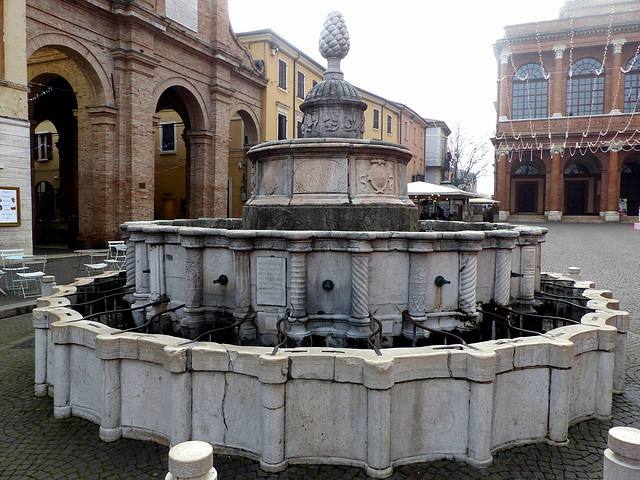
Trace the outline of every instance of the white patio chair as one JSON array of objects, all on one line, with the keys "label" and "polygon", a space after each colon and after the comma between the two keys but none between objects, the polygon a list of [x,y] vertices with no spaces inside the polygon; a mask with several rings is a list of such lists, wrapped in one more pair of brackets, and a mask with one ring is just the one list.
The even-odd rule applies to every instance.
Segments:
[{"label": "white patio chair", "polygon": [[25,299],[32,296],[40,296],[41,292],[42,277],[45,275],[45,269],[47,260],[45,256],[32,256],[24,256],[22,262],[23,267],[22,271],[16,272],[16,278],[14,281],[17,290],[19,289]]},{"label": "white patio chair", "polygon": [[90,263],[84,265],[86,269],[87,276],[92,276],[97,274],[104,273],[104,271],[108,265],[106,261],[109,255],[109,250],[103,249],[105,250],[90,250]]},{"label": "white patio chair", "polygon": [[124,241],[108,241],[109,255],[105,262],[110,266],[110,270],[122,270],[124,267],[126,259],[126,252],[127,248]]},{"label": "white patio chair", "polygon": [[0,267],[4,273],[3,277],[5,282],[6,289],[5,294],[8,292],[12,294],[16,294],[20,293],[20,285],[15,282],[17,278],[17,273],[22,272],[26,269],[23,264],[24,254],[24,249],[2,249],[0,252]]}]

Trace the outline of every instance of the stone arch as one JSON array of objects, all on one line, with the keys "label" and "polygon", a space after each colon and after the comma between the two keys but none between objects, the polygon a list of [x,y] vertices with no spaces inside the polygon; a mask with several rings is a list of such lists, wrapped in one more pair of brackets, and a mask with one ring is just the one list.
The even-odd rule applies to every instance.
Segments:
[{"label": "stone arch", "polygon": [[172,89],[176,91],[187,108],[187,112],[190,122],[194,122],[189,127],[194,130],[208,130],[210,127],[207,105],[197,87],[187,80],[181,77],[173,77],[165,79],[154,88],[153,97],[153,105],[157,105],[161,97],[167,90]]},{"label": "stone arch", "polygon": [[65,54],[77,64],[88,79],[93,89],[93,105],[100,105],[106,104],[115,105],[112,86],[109,77],[102,64],[93,53],[85,45],[69,35],[57,33],[44,33],[31,38],[27,40],[27,58],[29,58],[37,51],[42,48],[47,47],[53,48]]},{"label": "stone arch", "polygon": [[245,103],[240,102],[231,106],[229,110],[229,120],[233,115],[237,114],[241,117],[245,124],[245,128],[249,135],[249,144],[253,145],[261,143],[262,139],[260,138],[261,124],[259,117],[251,106]]}]

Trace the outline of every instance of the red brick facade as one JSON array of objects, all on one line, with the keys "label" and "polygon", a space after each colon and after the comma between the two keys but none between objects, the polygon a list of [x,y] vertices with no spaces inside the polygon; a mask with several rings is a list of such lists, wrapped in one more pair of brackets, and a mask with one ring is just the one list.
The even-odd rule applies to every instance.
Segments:
[{"label": "red brick facade", "polygon": [[[549,220],[559,220],[568,216],[582,216],[604,221],[633,220],[637,218],[640,199],[640,144],[637,131],[640,127],[638,88],[640,61],[629,70],[640,50],[640,1],[628,2],[613,9],[610,1],[581,0],[564,7],[558,20],[505,27],[505,37],[496,43],[496,53],[500,66],[498,81],[498,119],[496,133],[495,194],[500,203],[501,218],[506,219],[511,215],[546,215]],[[620,199],[626,199],[628,216],[619,214]]]},{"label": "red brick facade", "polygon": [[[55,100],[47,100],[46,87],[32,86],[32,92],[43,96],[29,105],[32,127],[46,118],[53,118],[60,135],[61,176],[66,175],[65,186],[60,187],[62,201],[68,204],[66,217],[72,238],[75,218],[78,224],[77,245],[99,245],[110,239],[120,237],[118,225],[125,221],[153,219],[155,165],[154,115],[162,108],[172,108],[179,113],[184,123],[187,155],[187,211],[191,218],[226,216],[229,121],[238,112],[244,120],[246,134],[254,144],[259,141],[262,90],[267,82],[255,67],[247,50],[241,46],[231,31],[226,1],[182,0],[180,4],[197,6],[197,32],[170,18],[165,9],[165,1],[113,1],[27,0],[27,46],[29,81],[41,85],[51,85],[51,79],[63,77],[74,92],[63,107],[56,107]],[[69,110],[69,115],[59,115],[60,108]]]}]

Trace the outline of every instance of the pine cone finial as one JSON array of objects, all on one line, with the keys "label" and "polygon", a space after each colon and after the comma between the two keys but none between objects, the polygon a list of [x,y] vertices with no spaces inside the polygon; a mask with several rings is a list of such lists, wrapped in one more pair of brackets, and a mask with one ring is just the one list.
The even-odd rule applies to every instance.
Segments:
[{"label": "pine cone finial", "polygon": [[350,47],[350,40],[343,15],[338,11],[333,11],[327,15],[319,41],[319,47],[321,55],[325,58],[337,58],[342,59],[348,54]]}]

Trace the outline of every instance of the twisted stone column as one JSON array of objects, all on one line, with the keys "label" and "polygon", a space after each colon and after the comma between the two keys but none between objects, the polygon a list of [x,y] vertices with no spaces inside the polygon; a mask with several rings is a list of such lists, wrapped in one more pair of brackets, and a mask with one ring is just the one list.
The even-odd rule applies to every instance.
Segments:
[{"label": "twisted stone column", "polygon": [[477,298],[476,287],[477,289],[477,276],[478,272],[477,265],[478,260],[477,256],[482,247],[482,242],[485,237],[483,233],[479,232],[463,232],[456,235],[456,239],[460,242],[460,258],[459,297],[459,309],[465,314],[469,316],[477,316],[476,304]]},{"label": "twisted stone column", "polygon": [[497,241],[494,288],[494,293],[493,297],[496,303],[503,305],[508,305],[510,298],[511,277],[512,265],[512,251],[515,246],[518,234],[512,231],[496,232],[498,236]]},{"label": "twisted stone column", "polygon": [[369,260],[372,249],[368,240],[351,239],[348,251],[351,252],[352,270],[351,313],[349,320],[349,327],[346,334],[347,338],[358,339],[366,339],[370,333],[369,324]]},{"label": "twisted stone column", "polygon": [[301,344],[310,339],[311,333],[307,324],[307,313],[306,309],[307,301],[307,252],[311,251],[311,240],[308,233],[291,233],[288,237],[296,237],[288,244],[288,249],[291,253],[291,278],[291,288],[290,295],[291,313],[290,318],[291,328],[288,334],[296,343]]}]

